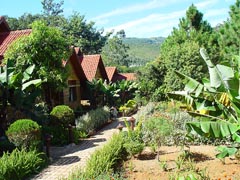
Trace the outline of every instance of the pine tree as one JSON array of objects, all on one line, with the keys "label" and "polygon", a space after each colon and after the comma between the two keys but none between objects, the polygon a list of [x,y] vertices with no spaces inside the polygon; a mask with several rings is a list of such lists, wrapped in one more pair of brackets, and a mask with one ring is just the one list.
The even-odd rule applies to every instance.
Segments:
[{"label": "pine tree", "polygon": [[183,72],[191,77],[200,79],[204,77],[207,70],[205,65],[200,55],[199,51],[201,47],[205,47],[209,52],[211,58],[214,62],[218,58],[216,37],[214,33],[213,29],[208,22],[203,20],[203,14],[192,4],[186,12],[186,16],[180,19],[180,22],[178,28],[174,28],[171,34],[165,41],[162,45],[160,51],[160,58],[165,64],[167,71],[164,80],[163,88],[167,92],[180,89],[183,87],[183,82],[178,79],[174,72],[175,70]]},{"label": "pine tree", "polygon": [[236,0],[236,2],[234,5],[230,6],[230,10],[229,15],[230,15],[230,19],[221,26],[219,32],[220,36],[219,41],[221,56],[222,56],[224,60],[231,60],[232,55],[236,55],[240,54],[240,0]]}]

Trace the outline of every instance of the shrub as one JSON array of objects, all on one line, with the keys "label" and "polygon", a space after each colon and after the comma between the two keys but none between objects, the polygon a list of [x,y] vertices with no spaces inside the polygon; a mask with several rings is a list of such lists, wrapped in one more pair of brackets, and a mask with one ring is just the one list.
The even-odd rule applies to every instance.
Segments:
[{"label": "shrub", "polygon": [[15,150],[15,148],[14,144],[10,143],[8,139],[4,137],[0,137],[0,156],[2,156],[4,152],[8,152],[6,151],[11,152],[14,148]]},{"label": "shrub", "polygon": [[119,107],[119,111],[124,113],[124,115],[127,115],[134,112],[134,110],[135,112],[137,108],[137,104],[136,101],[132,100],[128,100],[127,103],[126,103],[123,105]]},{"label": "shrub", "polygon": [[16,121],[12,124],[10,126],[6,132],[6,134],[10,142],[11,142],[16,146],[22,148],[30,149],[35,148],[39,148],[41,137],[41,127],[35,122],[29,119],[21,119]]},{"label": "shrub", "polygon": [[[65,145],[69,143],[69,132],[68,128],[64,127],[61,124],[59,127],[58,125],[56,129],[56,126],[43,126],[43,132],[46,136],[47,134],[51,135],[51,145],[57,146],[61,146]],[[87,134],[86,133],[75,128],[72,129],[73,135],[73,140],[75,144],[78,144],[80,138],[86,138],[87,136]]]},{"label": "shrub", "polygon": [[77,129],[84,131],[88,133],[93,130],[99,129],[99,128],[105,124],[106,124],[110,117],[110,110],[107,106],[103,106],[105,107],[98,108],[94,110],[92,110],[88,112],[82,116],[78,117],[75,122]]},{"label": "shrub", "polygon": [[147,118],[153,114],[156,106],[156,103],[150,102],[145,106],[142,106],[138,112],[137,112],[136,116],[136,120],[143,119],[143,121],[147,119]]},{"label": "shrub", "polygon": [[124,147],[127,153],[131,156],[133,156],[137,154],[141,153],[144,148],[144,144],[142,138],[142,122],[140,121],[137,125],[135,129],[136,130],[132,130],[129,125],[127,121],[125,119],[125,124],[127,128],[127,131],[123,131],[124,141]]},{"label": "shrub", "polygon": [[25,179],[31,175],[31,174],[38,173],[40,169],[46,165],[46,159],[43,153],[38,153],[36,150],[27,152],[25,149],[20,150],[16,149],[10,154],[11,153],[4,153],[2,157],[0,159],[0,180],[20,180]]},{"label": "shrub", "polygon": [[51,141],[51,145],[62,146],[62,145],[66,145],[68,142],[68,129],[64,127],[61,125],[57,126],[58,127],[54,126],[43,126],[43,132],[46,136],[48,134],[52,136]]},{"label": "shrub", "polygon": [[143,138],[145,143],[151,145],[151,144],[155,144],[158,146],[159,146],[166,143],[167,137],[171,135],[174,126],[170,119],[166,119],[166,118],[159,116],[161,117],[152,117],[145,121],[145,122],[143,125]]},{"label": "shrub", "polygon": [[54,107],[51,112],[50,114],[51,118],[51,120],[54,122],[52,123],[61,124],[65,126],[69,126],[68,125],[73,123],[75,118],[74,112],[69,106],[63,105],[59,105],[55,107]]},{"label": "shrub", "polygon": [[142,152],[144,148],[144,144],[138,141],[134,141],[130,139],[126,140],[125,139],[124,147],[129,155],[132,156],[133,156]]}]

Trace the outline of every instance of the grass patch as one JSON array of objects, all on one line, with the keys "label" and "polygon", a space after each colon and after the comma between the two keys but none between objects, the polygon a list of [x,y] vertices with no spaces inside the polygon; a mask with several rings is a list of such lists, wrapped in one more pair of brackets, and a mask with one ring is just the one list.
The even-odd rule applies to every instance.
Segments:
[{"label": "grass patch", "polygon": [[83,180],[94,179],[98,179],[102,176],[111,178],[113,176],[118,176],[116,175],[112,175],[114,172],[114,170],[119,161],[121,161],[125,155],[124,143],[124,139],[122,134],[120,133],[118,134],[114,134],[111,140],[100,149],[96,150],[91,156],[89,160],[87,161],[86,168],[84,169],[80,169],[75,172],[68,177],[69,180]]}]

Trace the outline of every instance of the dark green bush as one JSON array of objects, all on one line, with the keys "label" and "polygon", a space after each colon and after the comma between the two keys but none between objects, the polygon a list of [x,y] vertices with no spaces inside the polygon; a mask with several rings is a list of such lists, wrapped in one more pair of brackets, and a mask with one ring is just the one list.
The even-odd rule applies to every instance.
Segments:
[{"label": "dark green bush", "polygon": [[15,147],[13,143],[9,142],[10,141],[6,138],[1,138],[0,141],[0,156],[2,156],[4,152],[11,152],[14,148],[15,150]]},{"label": "dark green bush", "polygon": [[11,142],[16,146],[20,148],[24,148],[28,149],[39,148],[39,146],[41,142],[41,127],[35,122],[29,119],[21,119],[16,121],[12,124],[10,126],[6,132],[6,134],[10,142]]},{"label": "dark green bush", "polygon": [[126,140],[125,139],[124,147],[129,155],[132,156],[133,156],[142,152],[145,146],[144,145],[144,144],[138,141],[134,141],[130,139]]},{"label": "dark green bush", "polygon": [[41,168],[45,166],[47,162],[47,159],[43,153],[39,153],[36,151],[27,151],[24,149],[20,150],[16,149],[10,154],[11,153],[4,153],[2,157],[0,159],[0,180],[21,180],[25,179],[31,175],[39,172]]},{"label": "dark green bush", "polygon": [[58,125],[59,124],[63,124],[61,125],[67,126],[74,123],[75,116],[74,112],[69,106],[63,105],[59,105],[55,107],[54,107],[51,112],[50,114],[51,118],[52,121]]},{"label": "dark green bush", "polygon": [[68,130],[67,128],[62,126],[63,125],[58,125],[60,126],[43,126],[43,134],[48,134],[52,136],[51,141],[51,145],[60,146],[68,144]]},{"label": "dark green bush", "polygon": [[[65,145],[69,143],[69,132],[68,128],[65,127],[61,125],[57,126],[43,126],[43,134],[48,135],[46,134],[51,135],[51,145],[57,146],[61,146]],[[78,144],[80,139],[82,138],[86,138],[87,136],[87,134],[86,133],[75,128],[72,129],[73,135],[73,139],[75,144]]]}]

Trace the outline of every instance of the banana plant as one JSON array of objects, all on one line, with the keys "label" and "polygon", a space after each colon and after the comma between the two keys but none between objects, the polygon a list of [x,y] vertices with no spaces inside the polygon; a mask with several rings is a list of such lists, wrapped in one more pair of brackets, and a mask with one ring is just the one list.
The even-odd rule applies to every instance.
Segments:
[{"label": "banana plant", "polygon": [[208,68],[209,74],[209,79],[206,78],[199,82],[181,73],[176,71],[176,74],[181,78],[185,79],[187,82],[183,91],[169,93],[169,96],[175,99],[182,100],[187,104],[187,111],[192,115],[196,117],[201,117],[199,121],[195,122],[191,122],[187,123],[187,128],[189,132],[194,131],[203,136],[217,138],[231,137],[233,141],[239,143],[240,139],[239,132],[240,134],[240,118],[239,120],[240,111],[240,56],[235,56],[232,63],[214,65],[209,58],[205,50],[201,48],[200,53]]},{"label": "banana plant", "polygon": [[[13,64],[10,64],[10,61],[7,61],[7,64],[0,69],[0,93],[1,97],[0,104],[0,109],[1,117],[2,117],[1,121],[6,121],[5,116],[7,111],[6,110],[8,105],[13,106],[14,106],[19,109],[19,108],[24,109],[24,108],[28,109],[27,105],[30,104],[34,103],[36,95],[38,94],[36,90],[37,87],[41,85],[42,81],[41,79],[36,79],[32,80],[31,75],[36,67],[33,65],[28,67],[25,71],[21,72],[17,72]],[[4,122],[0,122],[1,125]]]}]

